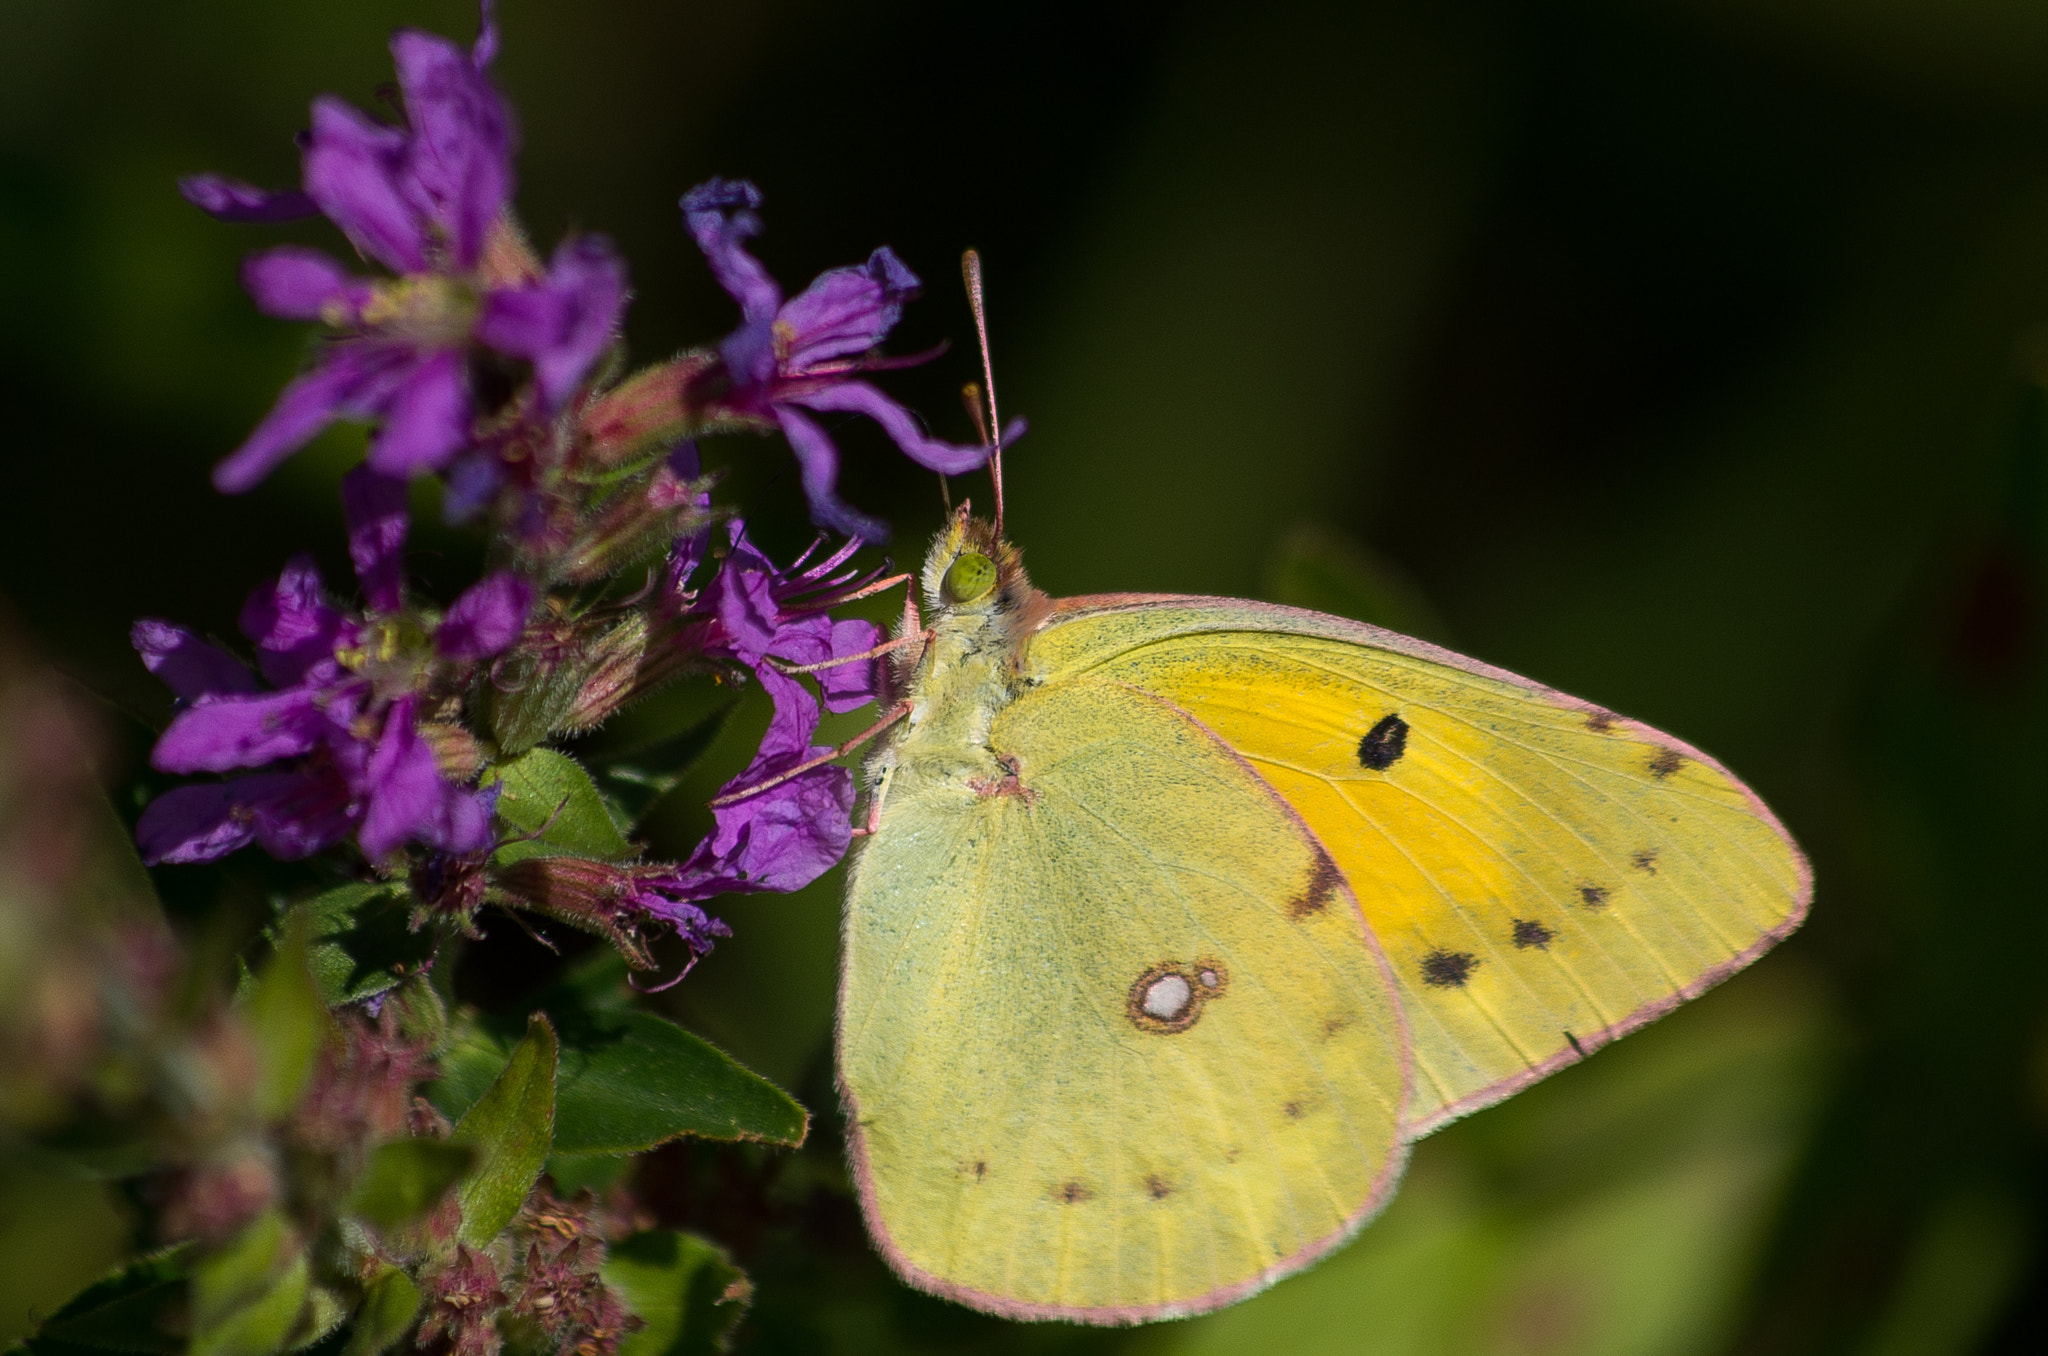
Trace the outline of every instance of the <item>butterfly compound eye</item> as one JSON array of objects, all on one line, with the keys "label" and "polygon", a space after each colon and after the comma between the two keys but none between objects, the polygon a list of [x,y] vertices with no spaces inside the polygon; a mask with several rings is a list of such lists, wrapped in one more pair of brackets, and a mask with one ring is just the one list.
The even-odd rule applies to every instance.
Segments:
[{"label": "butterfly compound eye", "polygon": [[948,569],[942,581],[942,590],[947,601],[957,604],[971,602],[987,594],[996,584],[997,571],[993,561],[981,553],[969,551],[960,554]]}]

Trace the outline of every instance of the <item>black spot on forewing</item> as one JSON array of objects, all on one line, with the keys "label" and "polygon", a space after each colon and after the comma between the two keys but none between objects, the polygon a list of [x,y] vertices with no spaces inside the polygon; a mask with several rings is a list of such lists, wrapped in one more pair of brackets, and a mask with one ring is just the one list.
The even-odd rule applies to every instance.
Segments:
[{"label": "black spot on forewing", "polygon": [[1376,723],[1361,740],[1358,749],[1358,757],[1362,766],[1375,771],[1385,771],[1404,755],[1409,726],[1398,715],[1388,714]]},{"label": "black spot on forewing", "polygon": [[1686,761],[1683,755],[1671,748],[1659,748],[1651,759],[1648,766],[1652,775],[1660,779],[1668,778],[1682,767]]},{"label": "black spot on forewing", "polygon": [[1656,851],[1651,849],[1641,849],[1632,854],[1631,863],[1634,868],[1651,875],[1656,875],[1658,870],[1658,855]]},{"label": "black spot on forewing", "polygon": [[1610,892],[1606,887],[1590,884],[1580,886],[1579,894],[1584,905],[1588,908],[1596,909],[1605,907],[1609,900]]},{"label": "black spot on forewing", "polygon": [[1421,978],[1427,986],[1449,988],[1463,987],[1480,961],[1472,954],[1439,950],[1424,956],[1420,966]]},{"label": "black spot on forewing", "polygon": [[1512,940],[1517,948],[1526,949],[1530,948],[1545,949],[1556,934],[1542,922],[1535,920],[1516,920],[1513,925]]},{"label": "black spot on forewing", "polygon": [[1342,879],[1341,874],[1328,856],[1318,849],[1316,859],[1302,887],[1286,904],[1287,915],[1296,922],[1324,911]]}]

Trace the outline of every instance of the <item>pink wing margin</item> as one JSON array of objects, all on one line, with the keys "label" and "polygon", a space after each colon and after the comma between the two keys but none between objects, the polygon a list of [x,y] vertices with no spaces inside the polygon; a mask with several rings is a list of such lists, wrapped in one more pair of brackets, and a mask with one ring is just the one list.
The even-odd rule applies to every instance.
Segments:
[{"label": "pink wing margin", "polygon": [[1165,634],[1182,635],[1229,631],[1266,631],[1343,640],[1413,657],[1512,686],[1561,709],[1609,719],[1613,727],[1714,770],[1740,790],[1751,812],[1777,835],[1793,859],[1798,875],[1797,900],[1785,919],[1736,956],[1702,974],[1676,992],[1641,1007],[1605,1028],[1573,1037],[1578,1045],[1451,1103],[1409,1126],[1410,1139],[1420,1138],[1457,1119],[1502,1100],[1666,1014],[1745,968],[1799,927],[1810,911],[1814,872],[1806,855],[1761,797],[1720,762],[1691,745],[1657,729],[1522,676],[1423,641],[1371,625],[1277,604],[1189,595],[1122,593],[1076,597],[1055,602],[1038,629],[1044,630],[1088,617],[1167,606],[1217,614],[1215,625],[1191,625]]}]

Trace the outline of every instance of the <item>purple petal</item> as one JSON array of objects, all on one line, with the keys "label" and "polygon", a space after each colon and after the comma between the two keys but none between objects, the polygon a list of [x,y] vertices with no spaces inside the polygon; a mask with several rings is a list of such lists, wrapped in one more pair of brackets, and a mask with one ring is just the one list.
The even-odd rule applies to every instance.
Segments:
[{"label": "purple petal", "polygon": [[740,331],[727,341],[725,356],[736,377],[749,384],[764,381],[773,371],[772,323],[781,300],[781,290],[765,268],[743,247],[746,240],[760,233],[763,225],[755,211],[762,201],[758,189],[744,181],[713,179],[690,190],[681,201],[688,229],[704,254],[713,276],[740,305],[744,322]]},{"label": "purple petal", "polygon": [[237,619],[242,632],[257,646],[258,667],[270,682],[279,688],[294,687],[310,679],[327,682],[340,675],[333,651],[353,638],[354,629],[345,616],[321,597],[321,576],[310,556],[295,557],[271,586],[253,591]]},{"label": "purple petal", "polygon": [[815,363],[863,352],[879,344],[900,318],[904,302],[921,286],[919,279],[886,247],[881,247],[862,266],[842,268],[822,273],[800,294],[781,308],[776,321],[789,332],[789,348],[783,359],[785,369],[799,374]]},{"label": "purple petal", "polygon": [[530,583],[507,570],[492,573],[463,593],[450,608],[435,636],[436,647],[444,657],[461,663],[501,654],[520,638],[535,595]]},{"label": "purple petal", "polygon": [[800,479],[814,523],[845,535],[873,542],[887,541],[890,531],[885,523],[855,510],[836,496],[838,457],[836,446],[821,426],[784,403],[774,406],[774,414],[799,463]]},{"label": "purple petal", "polygon": [[778,614],[773,591],[775,568],[747,539],[743,523],[736,521],[728,525],[729,553],[707,590],[706,604],[723,626],[726,648],[748,666],[758,665],[776,638]]},{"label": "purple petal", "polygon": [[384,402],[417,362],[410,350],[396,344],[349,340],[326,347],[315,367],[288,385],[268,415],[241,446],[214,469],[214,486],[226,493],[242,493],[260,482],[273,468],[339,417],[363,417]]},{"label": "purple petal", "polygon": [[366,463],[383,475],[400,478],[442,468],[468,443],[470,411],[460,352],[441,349],[411,370],[382,411],[384,423],[367,452]]},{"label": "purple petal", "polygon": [[420,215],[440,226],[455,270],[471,269],[480,257],[487,234],[512,193],[510,111],[467,52],[447,39],[410,29],[395,34],[391,46],[408,117],[413,129],[402,187]]},{"label": "purple petal", "polygon": [[405,481],[381,475],[364,464],[344,475],[341,485],[349,552],[369,610],[381,613],[395,613],[402,605],[403,550],[408,528]]},{"label": "purple petal", "polygon": [[166,684],[178,698],[187,702],[214,695],[256,692],[260,687],[255,674],[239,660],[180,626],[157,620],[145,619],[137,621],[131,630],[131,642],[148,670]]},{"label": "purple petal", "polygon": [[819,720],[818,701],[800,680],[763,664],[755,674],[774,703],[774,713],[751,765],[721,791],[721,796],[744,787],[755,785],[825,750],[811,745]]},{"label": "purple petal", "polygon": [[342,101],[324,95],[313,103],[311,128],[304,157],[304,187],[323,212],[338,225],[359,250],[397,272],[420,272],[427,267],[427,237],[403,187],[408,138],[402,131],[376,123]]},{"label": "purple petal", "polygon": [[360,814],[347,785],[332,767],[324,766],[309,771],[255,775],[229,783],[236,793],[240,814],[249,820],[257,841],[268,854],[281,860],[300,860],[330,848],[347,837]]},{"label": "purple petal", "polygon": [[486,507],[505,479],[503,468],[496,455],[488,449],[474,449],[458,456],[443,473],[444,482],[442,509],[444,522],[456,526],[470,521]]},{"label": "purple petal", "polygon": [[537,285],[494,292],[488,296],[474,334],[479,340],[503,352],[531,360],[546,405],[559,410],[614,339],[626,292],[626,268],[603,237],[583,236],[565,242],[556,252],[547,278]]},{"label": "purple petal", "polygon": [[[943,474],[962,474],[987,464],[990,449],[984,446],[952,444],[929,436],[907,409],[868,382],[850,380],[822,386],[818,389],[791,394],[787,400],[813,410],[863,414],[878,423],[905,454],[920,465]],[[1010,429],[1005,429],[1005,446],[1010,442]],[[1022,425],[1013,420],[1012,427],[1022,431]]]},{"label": "purple petal", "polygon": [[495,0],[481,0],[479,31],[471,50],[471,61],[478,71],[486,70],[494,61],[499,47],[499,36]]},{"label": "purple petal", "polygon": [[186,708],[174,717],[151,752],[151,765],[161,771],[185,773],[255,767],[312,751],[326,731],[326,719],[311,692],[295,689],[272,694],[218,697]]},{"label": "purple petal", "polygon": [[300,219],[318,214],[320,209],[310,196],[300,190],[268,191],[247,183],[214,174],[201,174],[182,178],[178,182],[178,191],[185,200],[220,220],[239,223],[275,223]]},{"label": "purple petal", "polygon": [[366,768],[366,804],[357,839],[365,853],[375,859],[413,839],[454,854],[478,851],[489,844],[489,813],[482,797],[443,781],[428,745],[419,735],[413,721],[414,699],[406,696],[391,705],[382,734]]},{"label": "purple petal", "polygon": [[[825,706],[835,713],[852,710],[875,701],[879,694],[879,660],[871,658],[840,663],[818,671],[816,675],[823,693]],[[884,639],[881,628],[862,620],[841,620],[833,623],[831,635],[831,658],[839,659],[849,655],[863,654],[879,646]]]},{"label": "purple petal", "polygon": [[145,864],[209,862],[248,845],[254,838],[253,827],[238,811],[233,782],[179,786],[158,796],[142,811],[136,826],[136,843]]},{"label": "purple petal", "polygon": [[297,246],[282,246],[246,259],[242,271],[243,283],[263,313],[280,319],[323,320],[336,325],[355,325],[372,295],[369,284],[352,276],[338,261],[321,251]]}]

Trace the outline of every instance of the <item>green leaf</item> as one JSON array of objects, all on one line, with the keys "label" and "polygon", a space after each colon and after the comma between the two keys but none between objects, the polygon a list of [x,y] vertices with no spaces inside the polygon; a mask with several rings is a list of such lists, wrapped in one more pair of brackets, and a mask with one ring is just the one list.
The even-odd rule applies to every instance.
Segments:
[{"label": "green leaf", "polygon": [[617,860],[632,855],[634,850],[613,820],[591,778],[574,759],[550,749],[534,749],[488,770],[482,784],[501,786],[497,814],[520,833],[538,835],[529,841],[508,844],[494,858],[500,865],[530,857],[562,853],[603,860]]},{"label": "green leaf", "polygon": [[192,1321],[191,1356],[265,1356],[285,1350],[306,1334],[309,1309],[309,1264],[302,1245],[279,1212],[272,1210],[252,1221],[221,1249],[197,1263],[192,1270],[191,1305]]},{"label": "green leaf", "polygon": [[634,1010],[616,1018],[566,1025],[558,1094],[555,1147],[561,1154],[632,1154],[684,1136],[723,1140],[751,1140],[786,1145],[800,1145],[807,1131],[807,1112],[790,1096],[703,1039],[654,1014]]},{"label": "green leaf", "polygon": [[[554,1150],[562,1155],[634,1154],[684,1136],[797,1145],[807,1133],[807,1112],[785,1092],[701,1038],[656,1015],[636,1010],[566,1012],[554,1005],[562,1047],[556,1089]],[[442,1058],[443,1077],[430,1092],[436,1106],[450,1116],[467,1106],[505,1062],[509,1038],[502,1026],[479,1024],[459,1033]]]},{"label": "green leaf", "polygon": [[618,1293],[628,1310],[645,1322],[646,1326],[623,1340],[618,1356],[689,1356],[726,1351],[730,1331],[744,1314],[752,1296],[748,1280],[719,1247],[692,1235],[663,1230],[633,1235],[613,1247],[601,1268],[602,1279]]},{"label": "green leaf", "polygon": [[458,1239],[474,1247],[484,1247],[512,1220],[543,1168],[550,1151],[556,1106],[557,1043],[554,1030],[544,1016],[534,1015],[525,1036],[496,1079],[456,1125],[452,1140],[477,1146],[477,1168],[461,1183],[460,1195],[463,1217]]},{"label": "green leaf", "polygon": [[350,1315],[349,1302],[342,1294],[328,1287],[315,1284],[309,1287],[304,1313],[287,1349],[294,1352],[308,1349],[333,1334]]},{"label": "green leaf", "polygon": [[272,1120],[284,1118],[295,1108],[313,1071],[320,1047],[335,1036],[332,1018],[307,965],[311,917],[305,909],[298,909],[281,923],[273,956],[262,974],[249,987],[238,1011],[257,1043],[259,1070],[255,1098],[256,1110]]},{"label": "green leaf", "polygon": [[420,1304],[420,1292],[405,1272],[394,1267],[385,1271],[366,1286],[364,1299],[342,1356],[379,1356],[403,1338],[411,1326]]},{"label": "green leaf", "polygon": [[382,1145],[371,1153],[345,1209],[382,1229],[389,1229],[409,1222],[427,1213],[477,1159],[474,1146],[426,1139],[412,1139]]},{"label": "green leaf", "polygon": [[295,1256],[265,1294],[209,1325],[195,1327],[189,1356],[267,1356],[287,1350],[295,1344],[294,1337],[305,1330],[302,1321],[308,1310],[308,1261],[302,1253]]},{"label": "green leaf", "polygon": [[25,1345],[33,1353],[53,1351],[59,1346],[132,1353],[173,1353],[183,1349],[186,1340],[176,1328],[186,1306],[191,1247],[182,1245],[138,1260],[94,1282],[52,1313]]},{"label": "green leaf", "polygon": [[381,882],[344,885],[317,895],[302,906],[310,918],[308,967],[329,1006],[359,1001],[393,989],[431,957],[435,937],[428,931],[414,932],[410,926],[411,902],[402,888]]},{"label": "green leaf", "polygon": [[195,1329],[209,1328],[238,1308],[268,1291],[287,1256],[288,1232],[282,1214],[272,1209],[254,1219],[217,1251],[198,1261],[192,1270],[192,1310]]}]

